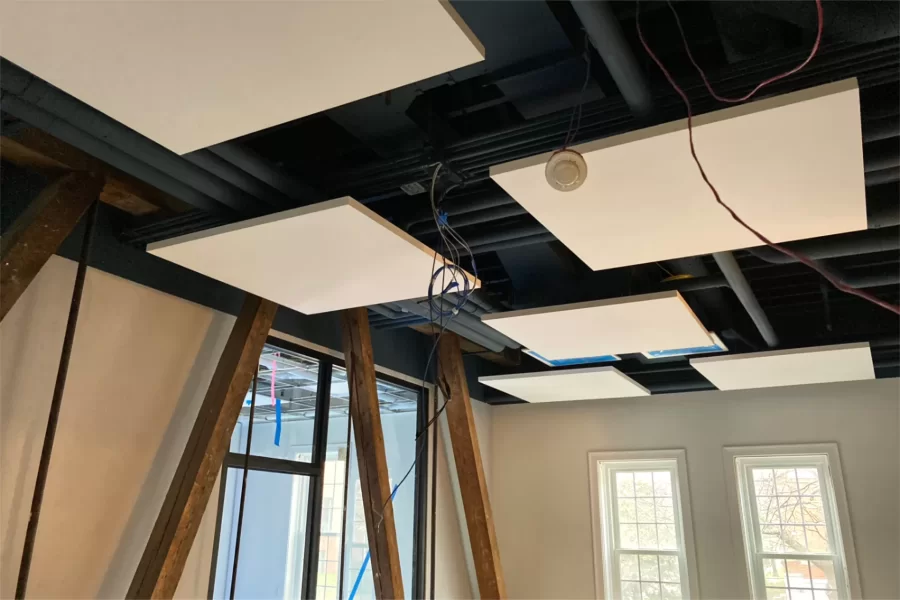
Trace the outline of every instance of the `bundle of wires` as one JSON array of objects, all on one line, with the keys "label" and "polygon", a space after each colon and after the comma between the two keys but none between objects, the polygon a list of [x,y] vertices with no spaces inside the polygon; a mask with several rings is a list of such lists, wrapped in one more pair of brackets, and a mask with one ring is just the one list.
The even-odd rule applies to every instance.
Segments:
[{"label": "bundle of wires", "polygon": [[[431,179],[429,197],[432,213],[440,238],[434,257],[427,290],[430,321],[439,328],[426,362],[422,379],[422,388],[426,387],[429,372],[440,341],[451,321],[467,303],[474,289],[474,282],[477,278],[477,268],[471,248],[458,232],[449,224],[448,216],[440,207],[447,193],[459,185],[455,184],[444,188],[436,202],[436,188],[443,165],[438,162]],[[417,448],[414,460],[399,482],[395,485],[390,496],[378,513],[378,521],[375,528],[375,536],[379,532],[384,520],[384,512],[395,497],[399,489],[415,469],[426,445],[422,439],[443,412],[451,399],[448,395],[440,407],[416,435],[414,442]],[[371,554],[368,550],[347,600],[354,600],[370,560]],[[460,265],[460,259],[467,256],[475,279],[470,278]],[[450,294],[455,294],[455,300],[451,302],[446,298]]]}]

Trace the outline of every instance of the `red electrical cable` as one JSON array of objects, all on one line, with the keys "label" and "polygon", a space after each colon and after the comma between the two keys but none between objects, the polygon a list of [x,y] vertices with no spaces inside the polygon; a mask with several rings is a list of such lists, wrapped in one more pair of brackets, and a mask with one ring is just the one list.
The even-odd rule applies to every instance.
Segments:
[{"label": "red electrical cable", "polygon": [[[645,39],[640,24],[640,0],[637,0],[636,19],[637,34],[644,49],[661,71],[671,86],[680,96],[686,107],[690,150],[693,159],[704,181],[714,196],[717,203],[729,212],[732,218],[768,246],[790,257],[816,271],[840,291],[862,298],[894,313],[900,315],[900,306],[889,303],[861,290],[850,287],[807,256],[771,241],[744,221],[729,205],[724,202],[707,175],[697,155],[694,143],[692,127],[692,110],[688,96],[676,82],[669,72],[651,49]],[[727,98],[719,96],[712,88],[705,74],[691,55],[686,38],[676,11],[670,1],[668,4],[674,15],[688,57],[701,76],[707,89],[713,97],[720,101],[728,103],[738,103],[749,99],[765,86],[796,73],[806,66],[818,52],[823,32],[823,9],[821,0],[815,0],[818,14],[818,28],[816,40],[808,57],[798,66],[782,74],[770,78],[757,85],[751,92],[740,98]]]}]

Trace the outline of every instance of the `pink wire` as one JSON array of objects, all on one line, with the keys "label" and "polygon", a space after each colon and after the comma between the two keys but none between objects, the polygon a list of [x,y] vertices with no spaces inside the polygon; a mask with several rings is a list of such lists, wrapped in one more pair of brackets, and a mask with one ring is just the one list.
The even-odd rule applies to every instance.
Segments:
[{"label": "pink wire", "polygon": [[275,387],[275,382],[277,370],[277,358],[281,354],[277,352],[273,354],[272,369],[270,387],[271,406],[276,406]]},{"label": "pink wire", "polygon": [[[638,37],[644,49],[661,71],[671,86],[680,96],[686,107],[690,150],[694,161],[704,181],[714,196],[718,204],[728,211],[732,218],[768,246],[792,258],[817,272],[839,290],[848,294],[854,295],[900,315],[900,306],[882,300],[866,292],[850,287],[807,256],[771,241],[744,221],[729,205],[724,202],[707,175],[697,155],[694,143],[692,127],[692,110],[688,96],[676,82],[669,72],[651,49],[645,39],[640,24],[640,0],[637,0],[636,23]],[[731,103],[742,102],[750,98],[765,86],[798,72],[812,60],[819,48],[823,30],[823,10],[821,0],[815,0],[818,14],[818,29],[816,40],[808,57],[801,64],[789,71],[766,80],[755,87],[751,92],[740,98],[724,98],[715,93],[702,69],[698,66],[689,50],[687,40],[674,7],[669,3],[670,8],[675,16],[677,25],[690,61],[700,74],[711,95],[722,102]]]}]

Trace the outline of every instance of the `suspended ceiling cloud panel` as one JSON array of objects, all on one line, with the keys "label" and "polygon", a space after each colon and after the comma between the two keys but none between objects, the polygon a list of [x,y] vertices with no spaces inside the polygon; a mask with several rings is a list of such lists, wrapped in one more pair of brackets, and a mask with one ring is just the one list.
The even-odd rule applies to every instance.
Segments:
[{"label": "suspended ceiling cloud panel", "polygon": [[548,359],[555,360],[594,356],[612,355],[709,345],[713,343],[706,330],[677,291],[671,291],[620,298],[486,315],[481,318],[488,325]]},{"label": "suspended ceiling cloud panel", "polygon": [[265,1],[39,2],[4,0],[0,5],[0,20],[3,24],[0,52],[6,58],[151,139],[180,154],[303,117],[484,60],[483,47],[449,4],[443,0],[317,1]]},{"label": "suspended ceiling cloud panel", "polygon": [[651,393],[645,388],[613,367],[603,367],[532,373],[480,377],[478,382],[532,403],[647,396]]},{"label": "suspended ceiling cloud panel", "polygon": [[[587,163],[588,175],[582,187],[570,192],[557,191],[547,183],[544,171],[550,152],[491,168],[491,177],[593,270],[598,270],[761,245],[759,240],[733,220],[705,185],[690,154],[686,119],[575,146]],[[696,117],[693,128],[697,152],[706,171],[722,198],[749,224],[776,243],[859,230],[867,228],[859,97],[856,80],[848,80],[725,109]]]},{"label": "suspended ceiling cloud panel", "polygon": [[868,342],[797,349],[772,351],[748,354],[691,359],[691,365],[720,390],[734,390],[874,379],[875,374]]},{"label": "suspended ceiling cloud panel", "polygon": [[[422,297],[426,295],[434,258],[434,251],[352,199],[346,197],[179,237],[149,245],[148,252],[197,272],[305,314],[312,314]],[[480,282],[467,273],[471,286],[477,287]]]}]

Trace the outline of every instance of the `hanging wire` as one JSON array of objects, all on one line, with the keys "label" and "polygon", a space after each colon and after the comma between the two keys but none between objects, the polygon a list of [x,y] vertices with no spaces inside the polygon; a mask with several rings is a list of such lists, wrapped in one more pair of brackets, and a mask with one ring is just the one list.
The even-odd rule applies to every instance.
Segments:
[{"label": "hanging wire", "polygon": [[[473,290],[468,274],[458,265],[462,251],[468,254],[475,279],[478,279],[474,256],[469,245],[457,231],[449,225],[446,213],[441,213],[439,206],[447,192],[455,188],[457,183],[442,191],[439,201],[435,203],[435,192],[442,164],[437,164],[432,176],[429,195],[434,220],[440,235],[438,247],[434,254],[428,289],[429,317],[430,322],[438,325],[439,330],[426,361],[422,379],[422,387],[426,388],[429,371],[441,340],[449,325],[466,303]],[[395,485],[390,496],[377,513],[378,520],[375,527],[375,536],[379,533],[384,520],[384,514],[400,488],[414,471],[426,445],[422,439],[444,411],[451,398],[448,396],[442,405],[416,435],[414,442],[417,447],[415,458],[399,482]],[[371,548],[366,554],[348,598],[354,600],[371,557]],[[454,308],[448,312],[443,306],[444,296],[454,290],[459,290]],[[440,282],[436,306],[434,289],[439,277]],[[441,266],[437,267],[439,254],[441,258]],[[451,262],[447,261],[446,254],[450,254]],[[452,278],[448,284],[448,277]]]},{"label": "hanging wire", "polygon": [[251,451],[252,434],[255,408],[259,367],[257,366],[252,382],[252,389],[246,448],[244,459],[240,499],[236,532],[236,537],[230,589],[230,599],[235,600],[236,584],[240,545],[246,494],[249,465],[249,459]]},{"label": "hanging wire", "polygon": [[588,34],[585,31],[583,47],[584,47],[583,55],[586,65],[586,69],[584,81],[580,91],[577,103],[573,108],[568,127],[566,137],[563,144],[564,149],[574,142],[581,125],[583,110],[585,93],[590,81],[591,69],[591,54],[590,50],[591,46]]}]

